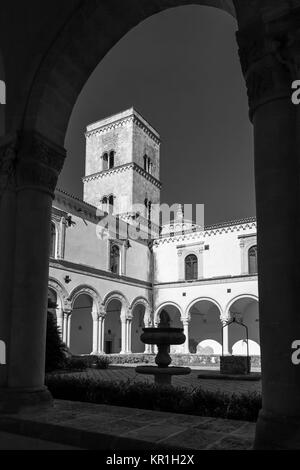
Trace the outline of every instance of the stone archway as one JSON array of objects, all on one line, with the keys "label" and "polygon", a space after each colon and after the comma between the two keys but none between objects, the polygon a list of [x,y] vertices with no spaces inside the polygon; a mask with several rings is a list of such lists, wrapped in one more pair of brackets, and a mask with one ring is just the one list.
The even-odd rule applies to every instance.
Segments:
[{"label": "stone archway", "polygon": [[[170,302],[166,302],[158,307],[155,314],[155,326],[158,326],[160,319],[160,315],[164,310],[169,315],[170,319],[170,327],[175,328],[184,328],[182,311],[180,307],[175,303]],[[183,353],[185,346],[183,345],[171,345],[170,350],[171,354]]]},{"label": "stone archway", "polygon": [[[63,146],[65,134],[72,111],[78,96],[90,75],[105,55],[124,35],[141,22],[149,17],[167,9],[187,5],[205,5],[217,8],[235,17],[235,9],[232,0],[160,0],[160,3],[145,2],[141,5],[138,1],[129,12],[121,2],[117,2],[110,9],[99,2],[84,4],[75,12],[69,22],[68,27],[63,30],[52,47],[51,53],[45,58],[37,76],[31,92],[26,114],[27,119],[26,127],[34,128],[43,135],[54,140],[59,145]],[[102,29],[110,32],[101,36]],[[45,76],[50,85],[45,87]],[[119,21],[119,28],[115,27],[115,21]],[[58,59],[53,62],[53,55]]]},{"label": "stone archway", "polygon": [[[0,33],[6,48],[14,46],[14,56],[19,57],[22,74],[15,73],[16,62],[10,60],[12,51],[5,50],[7,80],[10,84],[11,103],[7,109],[7,140],[2,142],[0,187],[4,192],[1,199],[1,220],[6,220],[9,227],[0,233],[0,243],[7,248],[1,267],[0,278],[2,305],[0,328],[4,333],[10,359],[7,372],[1,376],[1,387],[35,392],[36,402],[51,399],[44,387],[44,359],[51,198],[65,157],[63,142],[65,131],[71,110],[82,87],[95,66],[118,39],[138,23],[149,16],[170,7],[191,4],[186,0],[136,1],[129,10],[123,1],[107,2],[72,2],[57,15],[58,1],[45,2],[40,10],[32,2],[20,7],[20,21],[9,21],[15,17],[15,4],[7,1],[2,1],[0,18],[1,24]],[[291,83],[297,76],[299,50],[300,0],[276,2],[268,0],[254,0],[250,2],[234,0],[239,25],[238,40],[243,73],[248,87],[250,117],[254,124],[256,191],[258,230],[260,313],[263,383],[263,409],[258,422],[256,448],[300,448],[299,440],[290,438],[299,434],[300,424],[300,402],[299,397],[300,373],[291,362],[291,343],[300,336],[298,316],[298,289],[300,273],[295,267],[299,264],[298,235],[300,225],[298,164],[299,134],[297,130],[299,110],[291,103]],[[196,2],[227,9],[233,4],[225,0]],[[32,14],[32,28],[30,34],[21,14],[30,10]],[[33,324],[37,333],[33,339],[29,329]],[[17,408],[23,405],[19,395],[15,403]],[[41,35],[44,25],[51,23],[50,27]],[[18,361],[20,356],[27,358],[26,363]],[[40,48],[35,47],[42,35]],[[61,87],[67,90],[65,94],[60,92]],[[25,283],[30,277],[35,282]],[[274,266],[279,274],[274,276]],[[5,398],[0,407],[5,408]]]},{"label": "stone archway", "polygon": [[192,302],[187,310],[190,319],[189,328],[189,349],[191,353],[203,355],[218,355],[222,353],[222,334],[221,311],[220,307],[213,299],[203,299],[199,298]]},{"label": "stone archway", "polygon": [[129,303],[125,296],[120,292],[110,292],[105,298],[103,302],[103,308],[105,313],[104,330],[104,352],[107,354],[123,354],[131,352],[131,333],[130,329],[131,323],[131,318],[129,314]]},{"label": "stone archway", "polygon": [[54,278],[49,278],[48,285],[48,298],[53,301],[56,305],[56,309],[53,309],[52,313],[55,314],[57,322],[63,341],[65,342],[67,341],[66,328],[64,317],[64,313],[68,303],[67,299],[69,294],[63,285]]},{"label": "stone archway", "polygon": [[130,308],[132,316],[132,322],[131,329],[132,331],[131,348],[132,353],[140,353],[149,352],[149,349],[140,339],[143,332],[143,328],[148,327],[152,324],[152,322],[150,310],[150,306],[147,300],[141,297],[134,300]]},{"label": "stone archway", "polygon": [[[259,321],[259,309],[258,298],[254,296],[250,296],[244,295],[232,300],[228,307],[228,317],[232,319],[235,318],[238,323],[240,321],[247,326],[249,338],[249,354],[255,356],[260,355]],[[237,323],[230,326],[228,333],[229,335],[229,352],[234,355],[243,355],[247,354],[246,330]]]},{"label": "stone archway", "polygon": [[73,354],[98,354],[101,350],[101,333],[100,329],[101,309],[101,299],[97,291],[92,287],[88,285],[78,285],[71,293],[68,298],[68,302],[70,306],[66,319],[64,327],[66,331],[65,335],[67,344]]},{"label": "stone archway", "polygon": [[70,329],[69,344],[70,352],[75,355],[90,355],[93,351],[93,299],[84,292],[77,295],[73,303],[72,313],[69,318],[69,331]]}]

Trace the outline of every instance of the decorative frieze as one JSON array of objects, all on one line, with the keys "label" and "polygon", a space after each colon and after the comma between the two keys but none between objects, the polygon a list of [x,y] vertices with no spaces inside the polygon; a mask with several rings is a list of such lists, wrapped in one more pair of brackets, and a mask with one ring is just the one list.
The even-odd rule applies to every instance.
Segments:
[{"label": "decorative frieze", "polygon": [[147,172],[135,163],[132,162],[127,164],[123,165],[107,170],[102,171],[82,178],[83,183],[85,183],[96,180],[104,178],[110,176],[123,173],[129,170],[132,170],[143,176],[146,180],[150,181],[152,184],[160,189],[162,188],[162,183],[149,173]]},{"label": "decorative frieze", "polygon": [[135,115],[134,115],[106,124],[90,131],[87,131],[85,135],[87,139],[93,136],[103,134],[127,125],[128,124],[136,124],[140,128],[158,145],[160,145],[160,140],[157,135],[156,135]]}]

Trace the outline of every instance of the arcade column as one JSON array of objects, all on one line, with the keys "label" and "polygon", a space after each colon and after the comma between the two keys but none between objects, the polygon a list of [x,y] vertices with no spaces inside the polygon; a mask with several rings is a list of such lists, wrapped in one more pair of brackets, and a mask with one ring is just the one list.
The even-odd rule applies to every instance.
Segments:
[{"label": "arcade column", "polygon": [[[6,373],[0,384],[0,410],[6,412],[15,412],[21,409],[34,406],[45,406],[51,404],[51,396],[44,384],[46,327],[51,214],[53,197],[58,176],[62,168],[66,152],[35,132],[27,131],[11,139],[8,149],[1,151],[9,161],[4,166],[2,159],[0,165],[0,181],[2,182],[1,217],[10,210],[10,216],[6,218],[8,226],[6,230],[1,232],[1,242],[10,235],[11,239],[3,253],[3,262],[0,277],[0,296],[5,299],[5,310],[0,313],[0,324],[6,324],[4,332],[8,347]],[[8,279],[5,283],[3,270],[9,261],[11,267],[8,271]]]},{"label": "arcade column", "polygon": [[262,360],[262,381],[263,405],[257,425],[255,449],[300,449],[300,367],[292,364],[292,342],[300,338],[299,287],[300,283],[300,108],[291,102],[293,80],[300,79],[300,8],[277,19],[263,20],[237,32],[241,63],[247,86],[250,110],[250,116],[254,130],[256,199],[257,207],[259,287],[260,309],[260,325]]}]

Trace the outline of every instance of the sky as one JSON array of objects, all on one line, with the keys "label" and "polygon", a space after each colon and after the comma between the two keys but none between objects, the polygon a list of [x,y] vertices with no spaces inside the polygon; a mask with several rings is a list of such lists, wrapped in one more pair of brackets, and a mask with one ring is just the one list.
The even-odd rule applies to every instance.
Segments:
[{"label": "sky", "polygon": [[205,204],[205,225],[255,216],[254,170],[252,126],[249,120],[246,89],[240,66],[235,35],[237,27],[234,19],[226,13],[213,8],[198,6],[186,6],[171,9],[151,17],[129,32],[102,60],[86,84],[76,103],[70,120],[65,142],[68,156],[57,186],[77,196],[82,198],[82,179],[84,175],[85,141],[84,132],[88,124],[133,106],[159,131],[162,140],[161,153],[161,179],[163,186],[160,200],[165,203]]}]

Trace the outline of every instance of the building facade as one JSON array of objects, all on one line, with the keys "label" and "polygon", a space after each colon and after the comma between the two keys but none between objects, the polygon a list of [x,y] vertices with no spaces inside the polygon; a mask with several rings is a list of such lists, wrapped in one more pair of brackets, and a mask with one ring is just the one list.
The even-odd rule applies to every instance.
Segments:
[{"label": "building facade", "polygon": [[52,213],[49,285],[49,296],[58,305],[55,312],[63,339],[73,354],[132,354],[151,353],[152,349],[139,341],[144,326],[158,326],[161,310],[167,311],[173,325],[184,328],[186,341],[183,346],[171,348],[173,353],[212,355],[229,354],[247,354],[246,330],[242,325],[247,326],[249,339],[248,346],[250,355],[260,355],[259,328],[256,223],[255,218],[207,227],[199,226],[185,219],[183,208],[179,205],[168,222],[161,225],[157,208],[160,203],[160,135],[141,115],[132,108],[126,111],[88,126],[86,134],[86,173],[83,179],[85,197],[81,200],[61,190],[56,190]]}]

